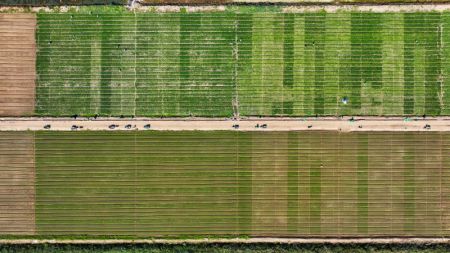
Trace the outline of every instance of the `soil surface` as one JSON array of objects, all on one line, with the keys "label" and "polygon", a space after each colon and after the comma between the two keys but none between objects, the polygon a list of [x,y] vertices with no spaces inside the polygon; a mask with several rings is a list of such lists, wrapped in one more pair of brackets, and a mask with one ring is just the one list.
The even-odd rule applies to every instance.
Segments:
[{"label": "soil surface", "polygon": [[[174,131],[183,131],[198,130],[202,131],[225,130],[250,131],[313,131],[320,130],[350,132],[355,131],[450,131],[450,117],[426,118],[414,118],[408,119],[398,118],[354,117],[356,118],[344,117],[342,118],[314,118],[304,119],[294,118],[288,119],[278,118],[251,118],[242,120],[220,119],[151,119],[139,118],[131,119],[111,118],[97,119],[77,118],[76,120],[68,118],[0,118],[0,131],[10,131],[45,130],[43,126],[50,125],[48,130],[59,131],[66,131],[73,130],[77,131],[92,130],[124,131],[143,130]],[[150,123],[150,128],[144,127]],[[72,129],[72,126],[77,126],[77,128]]]},{"label": "soil surface", "polygon": [[35,40],[36,18],[34,14],[21,13],[5,14],[0,14],[0,115],[5,116],[25,116],[32,115],[34,111],[35,91],[35,67],[36,49]]},{"label": "soil surface", "polygon": [[1,170],[0,177],[0,234],[15,235],[33,235],[35,232],[35,179],[34,146],[34,135],[30,132],[0,132],[0,166]]}]

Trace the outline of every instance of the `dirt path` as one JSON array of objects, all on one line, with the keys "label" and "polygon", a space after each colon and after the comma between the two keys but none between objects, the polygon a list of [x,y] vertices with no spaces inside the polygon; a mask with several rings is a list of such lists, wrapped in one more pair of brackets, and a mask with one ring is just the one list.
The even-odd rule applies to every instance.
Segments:
[{"label": "dirt path", "polygon": [[308,244],[312,243],[317,244],[325,243],[336,244],[365,244],[369,243],[376,244],[437,244],[450,243],[450,238],[399,238],[395,237],[389,238],[284,238],[267,237],[263,238],[258,238],[242,239],[238,238],[226,239],[151,239],[129,240],[114,239],[82,240],[58,240],[52,239],[48,240],[42,239],[10,239],[0,240],[0,244],[127,244],[131,243],[156,244],[177,244],[188,243],[193,244],[216,243],[278,243],[301,244]]},{"label": "dirt path", "polygon": [[32,115],[34,111],[35,89],[35,55],[36,51],[35,38],[36,18],[34,14],[19,13],[11,14],[0,14],[0,115],[7,116],[23,116]]},{"label": "dirt path", "polygon": [[[176,0],[164,1],[168,4],[177,3],[181,5],[186,4],[185,6],[165,5],[159,5],[162,0],[137,0],[130,9],[134,11],[141,12],[153,11],[160,12],[179,12],[183,9],[189,12],[216,11],[224,11],[228,6],[219,4],[240,3],[282,3],[292,5],[281,8],[285,12],[309,12],[324,11],[328,12],[351,11],[393,12],[416,12],[420,11],[425,12],[442,12],[450,10],[450,3],[428,3],[388,4],[353,3],[349,1],[341,4],[337,4],[332,0],[307,0],[300,2],[297,0],[238,0],[228,1],[219,0],[209,1],[203,5],[197,6],[191,6],[184,0]],[[0,12],[17,12],[28,11],[37,12],[42,11],[51,12],[56,10],[47,7],[34,7],[25,9],[20,7],[6,7],[0,7]],[[56,11],[63,12],[81,8],[74,6],[62,6]],[[202,4],[203,0],[195,0],[195,3],[190,1],[191,4]],[[138,3],[142,4],[147,3],[151,6],[139,5]]]},{"label": "dirt path", "polygon": [[[291,6],[283,8],[283,12],[297,12],[301,13],[306,12],[311,12],[324,11],[333,13],[341,11],[349,11],[376,12],[380,13],[397,12],[441,12],[450,10],[450,4],[444,3],[446,4],[388,4],[382,5],[360,4],[338,5],[323,5],[297,6]],[[284,3],[284,0],[281,0],[279,1]],[[286,2],[291,0],[285,0]]]},{"label": "dirt path", "polygon": [[[44,130],[44,126],[48,124],[51,126],[49,130],[58,131],[69,131],[73,125],[82,126],[78,131],[89,130],[106,130],[110,131],[125,130],[145,130],[144,125],[151,124],[150,129],[161,131],[167,130],[172,131],[197,130],[203,131],[222,130],[253,131],[307,131],[322,130],[347,132],[358,131],[450,131],[450,117],[428,118],[429,119],[413,118],[406,121],[401,118],[376,118],[372,117],[358,118],[353,119],[345,117],[341,119],[332,118],[308,119],[276,119],[272,118],[252,119],[248,119],[236,121],[228,119],[147,119],[141,118],[131,119],[109,118],[105,119],[89,120],[85,118],[75,120],[67,118],[0,118],[0,131],[9,131]],[[257,124],[261,125],[267,124],[266,128],[256,127]],[[108,127],[113,124],[119,126],[112,129]],[[127,124],[131,125],[130,129],[125,128]],[[238,129],[232,127],[234,125],[239,125]],[[430,125],[429,129],[423,127]]]}]

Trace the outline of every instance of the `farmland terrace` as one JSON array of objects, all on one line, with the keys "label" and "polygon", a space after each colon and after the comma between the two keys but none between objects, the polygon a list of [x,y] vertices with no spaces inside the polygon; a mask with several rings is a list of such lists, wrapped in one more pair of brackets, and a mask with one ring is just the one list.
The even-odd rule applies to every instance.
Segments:
[{"label": "farmland terrace", "polygon": [[[412,115],[450,115],[450,28],[450,11],[430,11],[385,13],[347,10],[334,12],[312,11],[263,7],[228,7],[223,10],[191,12],[159,12],[133,12],[119,8],[89,8],[68,12],[37,12],[37,32],[36,87],[33,116],[61,116],[78,115],[168,117],[319,116],[353,115],[395,116]],[[29,102],[34,99],[26,99],[23,106],[16,104],[3,107],[3,116],[26,115],[18,109],[30,108]],[[18,74],[9,80],[24,78]]]},{"label": "farmland terrace", "polygon": [[[18,226],[0,226],[0,235],[26,234],[32,236],[101,236],[158,237],[162,238],[220,236],[330,237],[425,236],[449,236],[450,190],[450,134],[441,132],[385,132],[381,133],[293,132],[244,132],[216,131],[206,132],[186,131],[182,132],[30,132],[0,133],[0,147],[10,146],[11,150],[0,149],[1,157],[18,157],[14,160],[1,159],[2,188],[15,184],[14,189],[23,196],[16,203],[28,203],[15,211],[15,216],[0,214],[3,220]],[[34,149],[34,159],[22,154]],[[2,206],[8,204],[15,208],[14,201],[2,201]]]}]

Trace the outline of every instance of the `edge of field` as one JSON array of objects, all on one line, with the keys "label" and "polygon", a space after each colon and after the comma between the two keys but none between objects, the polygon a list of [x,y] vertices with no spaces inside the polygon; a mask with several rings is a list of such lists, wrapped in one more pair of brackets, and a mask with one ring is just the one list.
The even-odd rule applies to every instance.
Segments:
[{"label": "edge of field", "polygon": [[379,4],[370,1],[364,2],[335,2],[327,0],[314,0],[301,2],[294,0],[276,0],[272,1],[252,0],[235,0],[225,3],[203,2],[194,3],[186,2],[171,2],[169,1],[151,4],[142,4],[136,3],[132,5],[115,5],[105,6],[99,5],[91,6],[87,5],[81,6],[74,5],[56,6],[4,6],[0,5],[0,13],[37,13],[41,12],[60,13],[72,12],[89,13],[97,11],[107,11],[108,13],[133,12],[154,12],[158,13],[175,12],[210,12],[237,11],[238,8],[240,13],[249,13],[265,11],[297,13],[310,12],[327,12],[331,13],[343,11],[354,11],[384,13],[395,12],[439,12],[450,11],[450,2],[446,1],[434,2],[388,2],[383,4]]},{"label": "edge of field", "polygon": [[262,237],[260,238],[247,238],[212,239],[208,238],[200,239],[127,239],[46,239],[0,239],[0,244],[182,244],[186,243],[191,244],[214,244],[218,243],[233,244],[247,244],[270,243],[297,244],[321,244],[325,243],[330,244],[445,244],[450,243],[450,238],[440,237],[413,237],[409,238],[395,237],[385,237],[381,238],[371,237],[349,238],[337,238],[333,237],[325,238],[288,238],[266,237]]},{"label": "edge of field", "polygon": [[398,131],[402,132],[413,131],[423,131],[446,132],[450,131],[450,117],[429,117],[425,118],[415,117],[410,118],[394,117],[347,117],[299,118],[262,118],[251,117],[240,119],[216,118],[99,118],[21,118],[0,118],[0,131],[39,131],[43,130],[52,131],[132,131],[145,130],[168,131],[284,131],[316,131],[363,132]]},{"label": "edge of field", "polygon": [[433,4],[446,3],[449,1],[443,0],[136,0],[132,1],[124,0],[105,0],[101,1],[93,0],[32,0],[25,1],[5,0],[1,5],[6,6],[35,7],[42,6],[65,6],[70,5],[77,6],[100,5],[120,5],[122,6],[138,4],[145,5],[165,5],[163,4],[176,5],[182,4],[189,5],[201,5],[208,4],[212,5],[229,4],[274,4],[285,3],[303,5],[326,4],[341,5],[364,4]]}]

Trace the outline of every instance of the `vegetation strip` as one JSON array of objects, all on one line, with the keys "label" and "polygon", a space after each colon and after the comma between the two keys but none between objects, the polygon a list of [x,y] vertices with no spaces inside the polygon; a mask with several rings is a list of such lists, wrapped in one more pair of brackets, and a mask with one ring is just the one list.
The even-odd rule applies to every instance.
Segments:
[{"label": "vegetation strip", "polygon": [[[327,244],[326,253],[331,245],[335,245],[341,248],[349,243],[352,251],[356,245],[381,245],[385,251],[387,245],[394,247],[394,245],[408,245],[408,248],[423,245],[445,245],[450,242],[450,238],[411,237],[411,238],[398,237],[382,238],[317,238],[277,238],[265,237],[263,238],[242,238],[220,239],[211,238],[203,239],[96,239],[7,239],[0,239],[0,244],[5,246],[8,245],[16,245],[20,246],[25,245],[46,245],[46,251],[53,245],[117,245],[132,244],[134,251],[136,246],[141,244],[146,245],[157,245],[161,244],[168,245],[178,245],[180,244],[193,245],[236,244],[242,244],[246,245],[259,244],[270,244],[274,243],[284,245],[306,245],[310,244],[314,245]],[[57,252],[62,252],[58,250]]]},{"label": "vegetation strip", "polygon": [[[190,116],[202,117],[263,116],[392,115],[447,115],[450,101],[447,82],[446,45],[449,12],[381,13],[346,11],[334,13],[316,12],[298,13],[295,8],[283,10],[291,13],[282,13],[281,9],[237,7],[213,12],[148,13],[140,12],[116,11],[112,13],[93,8],[76,12],[38,14],[38,82],[36,114],[54,116],[84,115],[147,116],[153,117]],[[83,34],[78,35],[82,26]]]},{"label": "vegetation strip", "polygon": [[373,244],[369,243],[356,245],[351,243],[345,244],[320,244],[314,243],[310,244],[282,243],[254,243],[250,244],[240,243],[207,243],[191,244],[187,243],[173,244],[167,244],[163,243],[159,244],[140,244],[128,243],[124,244],[107,245],[103,244],[88,245],[86,244],[77,245],[55,244],[48,245],[42,244],[18,245],[0,245],[0,251],[7,253],[11,252],[18,253],[31,252],[42,253],[51,253],[55,252],[62,253],[109,253],[113,252],[132,253],[156,252],[160,253],[179,252],[188,252],[211,253],[219,252],[223,253],[234,252],[262,253],[267,251],[288,253],[292,252],[301,253],[309,253],[314,252],[319,253],[334,252],[338,253],[361,252],[388,253],[394,252],[397,253],[408,253],[412,252],[419,253],[435,253],[448,251],[450,247],[444,243],[431,245],[410,243],[404,244]]}]

